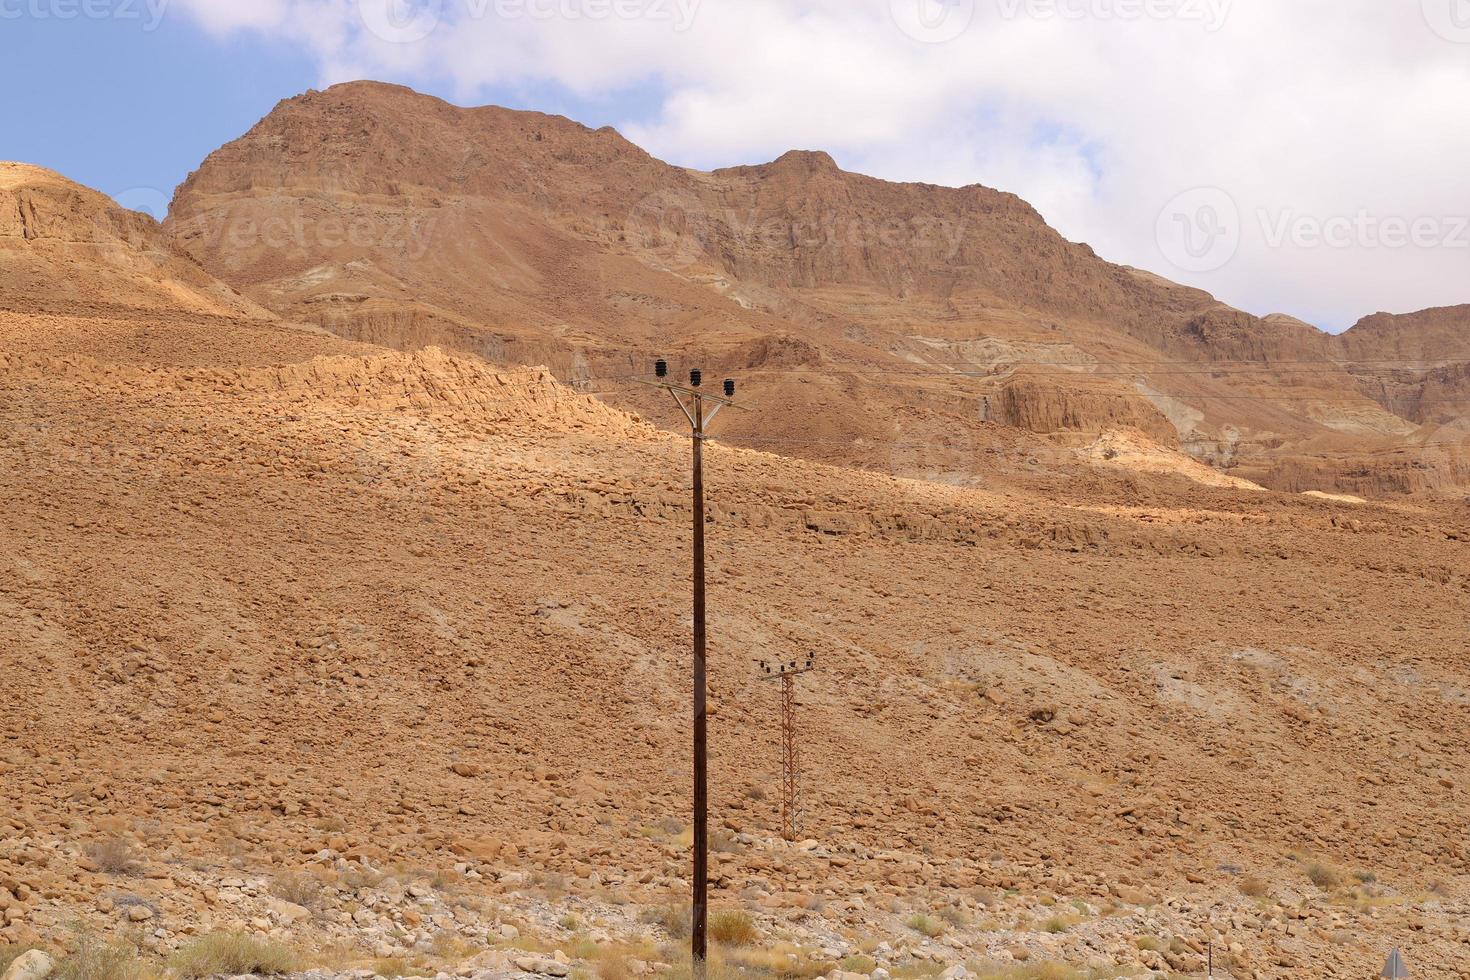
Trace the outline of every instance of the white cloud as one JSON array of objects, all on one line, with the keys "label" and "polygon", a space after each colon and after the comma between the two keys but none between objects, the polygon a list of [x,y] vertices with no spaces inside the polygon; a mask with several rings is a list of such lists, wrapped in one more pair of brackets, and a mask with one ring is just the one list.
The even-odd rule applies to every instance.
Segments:
[{"label": "white cloud", "polygon": [[[1088,241],[1104,256],[1201,286],[1256,313],[1284,310],[1339,327],[1378,309],[1397,311],[1470,301],[1470,229],[1458,236],[1453,224],[1470,213],[1463,167],[1470,154],[1470,29],[1459,35],[1453,13],[1470,14],[1468,0],[256,0],[173,0],[212,31],[259,30],[312,51],[327,82],[362,76],[451,87],[461,101],[479,101],[493,86],[552,82],[590,99],[654,87],[662,96],[654,114],[630,106],[624,134],[670,162],[706,167],[764,160],[792,147],[830,149],[845,167],[893,179],[986,184],[1021,194],[1069,238]],[[1180,193],[1198,187],[1221,188],[1239,208],[1241,245],[1223,269],[1187,273],[1167,260],[1179,243],[1156,241],[1161,209]],[[1439,231],[1398,248],[1359,229],[1391,224],[1434,221]],[[1339,228],[1352,219],[1346,246],[1311,243],[1312,223]]]}]

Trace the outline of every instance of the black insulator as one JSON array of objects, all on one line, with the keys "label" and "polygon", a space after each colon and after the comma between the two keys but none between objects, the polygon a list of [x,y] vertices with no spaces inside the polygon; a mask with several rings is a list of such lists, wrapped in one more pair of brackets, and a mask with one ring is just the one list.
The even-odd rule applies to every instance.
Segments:
[{"label": "black insulator", "polygon": [[658,378],[665,378],[668,374],[668,365],[667,361],[663,359],[656,360],[655,369],[655,373]]},{"label": "black insulator", "polygon": [[690,386],[696,388],[700,387],[702,383],[702,372],[697,369],[690,371]]},{"label": "black insulator", "polygon": [[724,384],[724,392],[726,397],[730,398],[734,398],[736,387],[734,379],[725,379]]}]

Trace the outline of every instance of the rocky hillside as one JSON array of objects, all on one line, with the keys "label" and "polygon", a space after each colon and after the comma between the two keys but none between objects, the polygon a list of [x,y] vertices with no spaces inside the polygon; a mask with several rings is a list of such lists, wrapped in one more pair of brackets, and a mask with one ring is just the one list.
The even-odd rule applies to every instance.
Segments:
[{"label": "rocky hillside", "polygon": [[620,406],[652,412],[657,404],[627,380],[659,355],[741,376],[759,413],[731,421],[728,438],[741,444],[912,475],[969,482],[990,477],[995,451],[1031,434],[1071,446],[1126,428],[1255,482],[1290,489],[1341,489],[1374,495],[1458,487],[1468,478],[1461,395],[1464,311],[1405,319],[1399,339],[1366,323],[1338,341],[1291,317],[1256,318],[1153,275],[1114,265],[1058,235],[1023,200],[989,188],[890,183],[843,171],[823,152],[792,152],[768,164],[701,173],[661,163],[610,129],[592,130],[562,118],[489,107],[465,109],[392,85],[352,83],[286,100],[246,135],[213,153],[177,192],[167,225],[179,243],[216,275],[280,315],[317,324],[343,336],[409,350],[433,343],[505,363],[544,364]]},{"label": "rocky hillside", "polygon": [[[2,287],[33,308],[0,311],[0,718],[0,964],[33,945],[80,962],[100,945],[182,976],[229,976],[317,965],[321,975],[676,976],[689,863],[687,767],[688,442],[533,370],[497,368],[460,351],[393,351],[282,322],[194,310],[220,287],[186,262],[176,280],[156,271],[143,238],[125,263],[82,252],[66,275],[101,291],[97,314],[50,312],[48,293]],[[729,924],[721,956],[744,977],[980,976],[1200,973],[1207,942],[1235,977],[1360,976],[1396,944],[1430,977],[1464,972],[1470,865],[1462,834],[1470,689],[1463,667],[1470,513],[1430,502],[1372,504],[1268,492],[1165,465],[1181,458],[1142,434],[1049,460],[1046,494],[1026,485],[948,486],[718,444],[709,449],[714,899]],[[805,842],[777,839],[777,706],[754,661],[812,652],[820,669],[802,679]],[[36,203],[35,228],[86,194],[70,187]],[[139,311],[134,277],[179,304]]]}]

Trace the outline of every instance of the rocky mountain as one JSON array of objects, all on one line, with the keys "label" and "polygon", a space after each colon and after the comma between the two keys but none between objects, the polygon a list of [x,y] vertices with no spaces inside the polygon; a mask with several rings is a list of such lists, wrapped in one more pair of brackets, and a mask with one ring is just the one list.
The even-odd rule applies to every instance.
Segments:
[{"label": "rocky mountain", "polygon": [[592,130],[562,118],[490,107],[464,109],[401,87],[356,82],[286,100],[247,134],[217,151],[179,188],[166,227],[207,270],[283,317],[314,323],[345,337],[411,350],[433,343],[503,363],[542,364],[620,407],[662,411],[631,379],[659,355],[741,377],[754,411],[732,422],[727,439],[797,455],[964,483],[1124,429],[1265,486],[1375,494],[1455,488],[1467,479],[1463,404],[1467,310],[1429,311],[1388,330],[1372,318],[1337,339],[1289,317],[1256,318],[1149,273],[1112,264],[1055,233],[1025,201],[989,188],[890,183],[842,171],[824,152],[791,152],[768,164],[701,172],[666,165],[608,129]]},{"label": "rocky mountain", "polygon": [[[49,173],[9,169],[7,208],[26,202],[0,249],[0,927],[0,965],[36,944],[79,964],[84,948],[122,951],[91,975],[130,978],[166,961],[210,964],[208,941],[266,944],[272,956],[174,975],[231,976],[311,964],[313,978],[405,975],[675,977],[688,883],[688,441],[535,371],[393,337],[404,352],[260,312],[168,245],[159,227]],[[956,487],[717,443],[708,449],[713,901],[747,931],[720,949],[735,976],[791,979],[858,971],[919,978],[969,963],[979,976],[1201,974],[1209,942],[1221,975],[1354,977],[1393,944],[1429,977],[1462,971],[1470,861],[1463,834],[1470,693],[1463,658],[1470,512],[1431,499],[1371,503],[1262,491],[1221,476],[1143,434],[1154,422],[1111,399],[1116,380],[1016,370],[993,408],[1036,430],[1094,423],[1124,427],[1046,464],[1051,483]],[[849,293],[770,285],[772,301],[809,304],[786,320],[570,232],[523,209],[483,227],[490,205],[465,203],[465,228],[564,247],[586,269],[620,270],[691,304],[651,324],[624,310],[628,349],[668,342],[725,302],[694,348],[801,371],[757,384],[809,398],[930,397],[906,419],[951,413],[939,387],[904,389],[883,365],[931,366],[861,328],[814,330]],[[347,276],[365,300],[325,299],[283,256],[261,252],[248,267],[277,276],[246,290],[290,313],[328,306],[343,333],[411,324],[487,337],[469,315],[431,310],[394,283],[433,270],[343,254],[321,282]],[[812,652],[819,668],[800,680],[804,842],[779,839],[779,697],[754,661]],[[546,315],[533,327],[495,329],[564,357],[629,357],[612,342]],[[621,302],[570,276],[568,317]],[[954,346],[977,360],[1020,341],[984,339]],[[527,290],[556,265],[504,267]],[[1015,427],[1017,453],[1064,448]],[[977,456],[1012,429],[977,421]],[[350,214],[384,214],[342,187]]]}]

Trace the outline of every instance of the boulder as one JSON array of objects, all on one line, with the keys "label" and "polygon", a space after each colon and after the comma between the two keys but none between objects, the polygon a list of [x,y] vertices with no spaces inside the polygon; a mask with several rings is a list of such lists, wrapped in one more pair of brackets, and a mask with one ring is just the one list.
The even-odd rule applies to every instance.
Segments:
[{"label": "boulder", "polygon": [[48,954],[38,950],[30,950],[13,961],[0,980],[43,980],[52,974],[55,964]]}]

